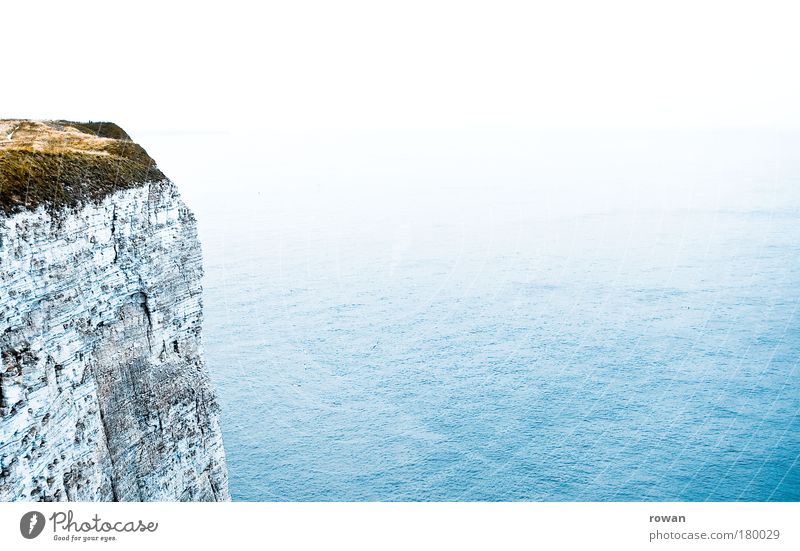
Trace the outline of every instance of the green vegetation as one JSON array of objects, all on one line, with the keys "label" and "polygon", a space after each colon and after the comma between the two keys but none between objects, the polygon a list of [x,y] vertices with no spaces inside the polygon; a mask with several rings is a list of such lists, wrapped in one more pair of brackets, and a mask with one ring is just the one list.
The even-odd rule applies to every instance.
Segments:
[{"label": "green vegetation", "polygon": [[17,125],[13,140],[2,141],[6,136],[0,136],[0,210],[8,214],[26,209],[34,209],[42,205],[54,212],[64,207],[75,207],[90,201],[98,201],[117,190],[131,188],[146,182],[162,180],[164,176],[144,149],[134,143],[122,129],[113,123],[74,123],[63,121],[43,123],[26,122]]}]

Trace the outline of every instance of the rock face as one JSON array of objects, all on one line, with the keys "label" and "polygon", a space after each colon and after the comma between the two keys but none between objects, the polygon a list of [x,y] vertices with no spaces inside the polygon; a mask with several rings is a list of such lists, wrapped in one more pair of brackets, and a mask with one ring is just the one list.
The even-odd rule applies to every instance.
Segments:
[{"label": "rock face", "polygon": [[[90,500],[117,501],[186,500],[229,500],[227,475],[215,396],[205,371],[200,337],[202,321],[201,256],[194,217],[181,201],[175,185],[158,173],[151,181],[130,182],[84,198],[72,188],[72,202],[6,205],[0,218],[0,500]],[[81,184],[99,189],[91,180]]]}]

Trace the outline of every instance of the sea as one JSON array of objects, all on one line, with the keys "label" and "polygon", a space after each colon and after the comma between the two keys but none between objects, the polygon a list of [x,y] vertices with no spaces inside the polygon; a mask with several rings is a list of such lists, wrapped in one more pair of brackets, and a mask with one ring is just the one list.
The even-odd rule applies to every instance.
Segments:
[{"label": "sea", "polygon": [[233,500],[251,501],[800,501],[800,133],[776,129],[628,130],[438,130],[274,132],[246,129],[188,133],[146,133],[135,136],[179,187],[197,218],[204,256],[204,345],[208,370],[217,390]]}]

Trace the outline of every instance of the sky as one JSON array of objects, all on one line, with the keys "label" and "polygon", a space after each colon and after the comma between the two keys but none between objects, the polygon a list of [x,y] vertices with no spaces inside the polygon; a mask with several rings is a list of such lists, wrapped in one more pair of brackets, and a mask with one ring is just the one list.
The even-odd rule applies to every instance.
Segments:
[{"label": "sky", "polygon": [[0,81],[0,117],[112,120],[136,132],[177,132],[263,130],[308,132],[318,130],[615,128],[800,127],[800,74],[796,64],[800,41],[796,28],[800,9],[796,2],[674,1],[535,2],[407,0],[400,2],[240,2],[188,3],[140,0],[134,3],[94,2],[4,2],[0,8],[3,77]]}]

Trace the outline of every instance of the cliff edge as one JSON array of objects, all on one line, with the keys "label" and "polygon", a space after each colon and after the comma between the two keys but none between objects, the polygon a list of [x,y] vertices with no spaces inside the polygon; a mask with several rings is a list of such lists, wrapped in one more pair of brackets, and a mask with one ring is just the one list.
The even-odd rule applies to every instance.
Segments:
[{"label": "cliff edge", "polygon": [[152,159],[115,124],[2,120],[0,132],[0,500],[79,501],[230,500],[216,398],[205,370],[201,342],[202,308],[202,265],[195,218],[180,199],[176,186],[159,171]]}]

